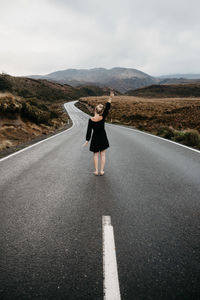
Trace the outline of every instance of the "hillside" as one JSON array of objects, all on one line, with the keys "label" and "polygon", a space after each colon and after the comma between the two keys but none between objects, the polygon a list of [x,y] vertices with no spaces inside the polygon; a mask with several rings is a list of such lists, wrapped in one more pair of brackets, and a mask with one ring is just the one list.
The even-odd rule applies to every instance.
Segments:
[{"label": "hillside", "polygon": [[123,68],[117,67],[110,69],[101,68],[85,69],[68,69],[51,73],[44,76],[37,75],[29,76],[32,78],[48,79],[54,82],[58,82],[64,84],[69,84],[74,87],[82,85],[92,85],[94,84],[100,87],[109,87],[115,89],[120,92],[123,93],[129,90],[149,85],[158,82],[157,79],[147,74],[136,69],[128,68]]},{"label": "hillside", "polygon": [[79,86],[75,88],[71,86],[66,84],[62,84],[54,82],[51,82],[45,79],[35,79],[23,77],[16,77],[8,75],[2,74],[0,76],[0,91],[8,91],[16,94],[25,98],[35,97],[43,101],[48,101],[52,102],[57,101],[68,101],[77,99],[83,96],[98,95],[100,96],[104,94],[109,94],[109,88],[101,88],[97,86],[91,85],[93,86]]},{"label": "hillside", "polygon": [[68,85],[63,85],[45,80],[40,80],[18,77],[14,77],[3,74],[0,77],[0,151],[8,150],[5,154],[12,148],[20,145],[23,143],[34,140],[42,136],[44,137],[55,132],[66,128],[68,121],[68,115],[63,109],[63,103],[73,100],[79,99],[81,97],[86,96],[109,95],[109,90],[105,88],[104,89],[94,86],[87,86],[74,88]]},{"label": "hillside", "polygon": [[129,96],[146,97],[155,98],[184,97],[184,98],[191,97],[200,97],[200,83],[195,83],[197,84],[182,84],[176,85],[178,84],[166,85],[152,85],[147,87],[134,90],[131,90],[125,93]]}]

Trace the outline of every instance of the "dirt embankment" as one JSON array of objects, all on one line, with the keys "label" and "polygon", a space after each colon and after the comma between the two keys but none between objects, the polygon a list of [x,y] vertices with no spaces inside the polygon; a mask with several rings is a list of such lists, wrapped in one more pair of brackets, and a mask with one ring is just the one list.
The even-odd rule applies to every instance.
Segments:
[{"label": "dirt embankment", "polygon": [[1,93],[0,96],[0,151],[14,147],[21,144],[32,140],[43,135],[48,135],[52,133],[56,130],[61,129],[65,127],[68,121],[68,117],[66,112],[62,108],[62,103],[41,103],[40,101],[32,100],[26,101],[21,97],[16,96],[10,93]]}]

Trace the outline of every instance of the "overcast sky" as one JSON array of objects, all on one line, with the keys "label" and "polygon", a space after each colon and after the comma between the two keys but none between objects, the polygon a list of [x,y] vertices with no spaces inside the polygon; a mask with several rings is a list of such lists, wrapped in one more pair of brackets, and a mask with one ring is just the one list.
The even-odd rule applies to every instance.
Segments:
[{"label": "overcast sky", "polygon": [[54,71],[72,68],[88,68],[103,67],[107,68],[118,67],[136,68],[151,75],[157,75],[177,73],[200,73],[200,20],[199,16],[200,6],[200,0],[0,0],[0,71],[13,75],[47,74]]}]

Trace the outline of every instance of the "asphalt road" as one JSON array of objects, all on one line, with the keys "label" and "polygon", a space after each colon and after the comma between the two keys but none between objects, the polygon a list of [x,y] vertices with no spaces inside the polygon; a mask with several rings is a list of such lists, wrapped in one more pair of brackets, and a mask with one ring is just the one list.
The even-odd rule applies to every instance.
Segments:
[{"label": "asphalt road", "polygon": [[120,290],[122,299],[200,299],[200,162],[200,153],[141,132],[121,126],[105,124],[110,146],[106,154],[105,176],[93,176],[93,155],[87,147],[83,148],[89,116],[77,109],[72,102],[65,105],[74,123],[71,129],[8,158],[0,161],[0,299],[94,299],[103,299],[102,232],[102,215],[111,216],[114,231]]}]

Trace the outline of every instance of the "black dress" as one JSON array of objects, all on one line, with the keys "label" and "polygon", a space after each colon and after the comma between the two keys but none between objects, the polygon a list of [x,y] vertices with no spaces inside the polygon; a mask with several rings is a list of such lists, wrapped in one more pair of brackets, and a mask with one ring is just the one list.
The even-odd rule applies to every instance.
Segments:
[{"label": "black dress", "polygon": [[108,102],[107,101],[106,106],[102,115],[103,116],[102,120],[98,121],[93,121],[90,119],[88,120],[88,124],[86,136],[86,140],[89,141],[91,136],[92,128],[93,130],[93,132],[89,150],[93,152],[97,152],[102,151],[106,149],[110,146],[109,143],[104,126],[105,124],[105,119],[108,114],[110,107],[110,102]]}]

